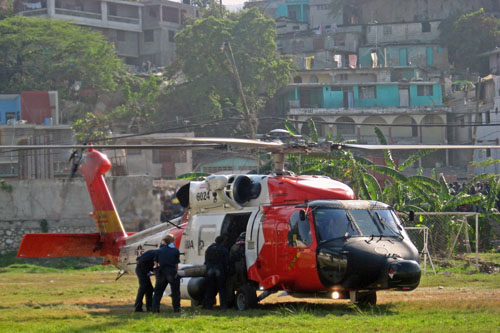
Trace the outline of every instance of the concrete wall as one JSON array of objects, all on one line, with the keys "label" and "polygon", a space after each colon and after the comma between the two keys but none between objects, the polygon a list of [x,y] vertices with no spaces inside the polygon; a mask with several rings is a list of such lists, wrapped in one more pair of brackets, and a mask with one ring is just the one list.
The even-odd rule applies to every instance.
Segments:
[{"label": "concrete wall", "polygon": [[405,22],[409,22],[423,20],[436,20],[443,19],[457,12],[474,11],[483,8],[488,12],[498,11],[500,6],[498,1],[483,0],[412,0],[351,0],[350,5],[356,6],[359,14],[358,19],[358,23],[368,23],[376,20],[380,23]]},{"label": "concrete wall", "polygon": [[310,18],[309,19],[310,26],[313,28],[317,28],[321,25],[324,27],[328,25],[339,25],[343,24],[343,14],[341,8],[335,17],[329,16],[330,10],[330,5],[331,1],[327,0],[310,0],[309,3],[310,8],[309,13]]},{"label": "concrete wall", "polygon": [[[93,210],[85,183],[80,177],[71,181],[67,179],[45,180],[6,180],[12,187],[12,192],[0,191],[0,253],[16,250],[24,233],[42,232],[41,221],[46,219],[48,226],[48,232],[68,232],[72,233],[85,232],[97,232],[95,221],[88,215]],[[161,208],[160,200],[153,193],[153,178],[145,176],[127,177],[107,177],[106,182],[123,223],[126,231],[137,231],[159,223]]]},{"label": "concrete wall", "polygon": [[[378,45],[378,60],[379,66],[395,67],[404,66],[411,66],[434,67],[441,70],[447,70],[449,67],[447,49],[435,44],[421,44],[417,45],[405,44],[400,44],[396,45],[388,45],[384,46]],[[360,67],[364,68],[372,66],[371,52],[373,52],[374,48],[373,46],[359,47],[359,61]],[[406,59],[401,59],[401,55],[406,55]],[[383,60],[385,55],[388,60]]]},{"label": "concrete wall", "polygon": [[429,22],[416,22],[408,23],[386,24],[368,24],[366,31],[366,44],[378,44],[394,42],[422,41],[434,41],[439,39],[440,32],[438,28],[441,21],[431,21]]}]

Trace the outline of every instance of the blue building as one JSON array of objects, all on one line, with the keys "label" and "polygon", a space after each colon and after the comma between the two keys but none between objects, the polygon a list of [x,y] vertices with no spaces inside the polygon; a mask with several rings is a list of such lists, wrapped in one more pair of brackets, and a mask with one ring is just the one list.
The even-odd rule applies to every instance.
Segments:
[{"label": "blue building", "polygon": [[7,124],[9,120],[17,121],[21,119],[21,100],[20,95],[16,94],[9,94],[5,95],[0,95],[0,124]]},{"label": "blue building", "polygon": [[433,82],[410,82],[406,83],[398,82],[390,82],[378,83],[339,84],[290,84],[288,98],[291,104],[299,108],[316,108],[335,109],[342,108],[346,109],[355,108],[372,108],[405,107],[437,106],[442,105],[442,90],[440,84]]},{"label": "blue building", "polygon": [[309,0],[287,0],[283,3],[278,3],[277,8],[277,13],[276,18],[284,17],[300,22],[309,22]]}]

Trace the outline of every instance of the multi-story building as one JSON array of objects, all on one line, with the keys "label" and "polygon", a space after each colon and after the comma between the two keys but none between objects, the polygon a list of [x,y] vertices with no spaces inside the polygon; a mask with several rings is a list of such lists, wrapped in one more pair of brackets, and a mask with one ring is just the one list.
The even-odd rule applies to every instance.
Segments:
[{"label": "multi-story building", "polygon": [[[475,132],[469,124],[474,123],[474,113],[484,114],[486,106],[476,100],[473,91],[452,91],[452,81],[465,79],[451,75],[447,49],[440,45],[440,35],[439,26],[443,20],[452,15],[484,8],[487,13],[500,14],[500,5],[499,1],[479,0],[437,0],[433,1],[367,0],[340,1],[316,0],[265,0],[247,2],[245,7],[258,6],[277,20],[277,41],[279,52],[294,59],[299,70],[276,104],[283,107],[283,113],[305,132],[309,129],[301,125],[310,118],[315,120],[320,136],[340,135],[345,139],[353,139],[365,143],[378,143],[373,127],[378,125],[390,143],[439,144],[470,144],[474,142]],[[472,158],[472,151],[436,153],[426,158],[421,165],[432,167],[450,165],[465,166]],[[497,64],[497,54],[493,54],[490,62]],[[409,152],[392,152],[403,156]]]},{"label": "multi-story building", "polygon": [[174,35],[181,30],[185,22],[187,15],[197,19],[200,15],[198,8],[189,5],[189,1],[185,0],[181,3],[165,0],[128,1],[123,0],[18,0],[14,2],[17,15],[42,17],[53,19],[63,19],[79,25],[90,27],[102,32],[115,46],[117,54],[124,59],[125,63],[139,68],[148,69],[152,67],[166,65],[173,61],[175,50]]}]

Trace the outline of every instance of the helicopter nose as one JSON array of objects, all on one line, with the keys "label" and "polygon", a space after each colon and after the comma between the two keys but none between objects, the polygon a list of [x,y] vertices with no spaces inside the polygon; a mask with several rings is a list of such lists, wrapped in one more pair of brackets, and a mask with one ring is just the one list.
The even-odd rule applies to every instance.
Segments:
[{"label": "helicopter nose", "polygon": [[387,274],[388,280],[388,287],[391,289],[396,289],[400,290],[407,291],[415,289],[418,285],[420,281],[421,274],[421,270],[419,265],[416,261],[412,260],[399,260],[389,264]]}]

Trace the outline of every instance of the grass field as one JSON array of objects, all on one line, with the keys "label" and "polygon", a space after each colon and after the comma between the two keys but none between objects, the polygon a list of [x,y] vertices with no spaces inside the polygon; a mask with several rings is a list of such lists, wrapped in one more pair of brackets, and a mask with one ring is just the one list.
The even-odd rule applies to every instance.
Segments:
[{"label": "grass field", "polygon": [[170,298],[163,298],[162,311],[159,315],[132,313],[137,284],[135,276],[127,275],[115,282],[116,272],[106,268],[92,267],[75,269],[72,264],[57,268],[8,262],[7,266],[0,267],[0,332],[129,332],[196,332],[200,331],[257,332],[269,331],[286,332],[332,332],[337,331],[360,332],[496,332],[500,331],[500,278],[498,274],[471,273],[470,267],[441,268],[436,276],[427,275],[423,277],[420,287],[410,293],[392,292],[378,292],[378,306],[367,310],[362,310],[345,301],[314,300],[272,296],[263,301],[259,308],[246,312],[214,310],[210,311],[189,307],[189,302],[183,300],[184,313],[174,314],[170,305]]}]

